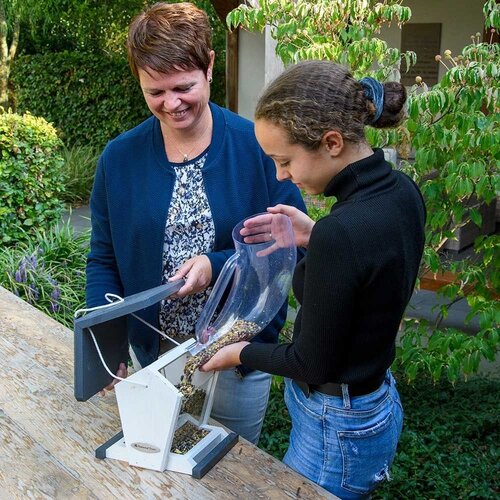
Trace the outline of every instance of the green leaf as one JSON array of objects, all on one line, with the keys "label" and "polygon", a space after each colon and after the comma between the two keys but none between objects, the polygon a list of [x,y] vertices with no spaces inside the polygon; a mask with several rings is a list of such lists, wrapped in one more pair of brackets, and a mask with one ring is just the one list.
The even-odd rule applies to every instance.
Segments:
[{"label": "green leaf", "polygon": [[470,211],[470,217],[476,226],[481,227],[482,225],[482,216],[480,212],[475,208],[472,208]]}]

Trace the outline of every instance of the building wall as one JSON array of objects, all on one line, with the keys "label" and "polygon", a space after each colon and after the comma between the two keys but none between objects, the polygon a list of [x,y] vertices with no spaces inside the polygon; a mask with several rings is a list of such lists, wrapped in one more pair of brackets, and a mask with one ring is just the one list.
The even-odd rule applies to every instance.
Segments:
[{"label": "building wall", "polygon": [[275,47],[276,43],[272,38],[266,28],[265,34],[255,33],[251,33],[247,31],[240,31],[239,52],[238,60],[239,68],[238,99],[238,110],[239,114],[253,120],[255,106],[264,86],[281,73],[284,67],[280,60],[275,54]]},{"label": "building wall", "polygon": [[245,30],[240,30],[239,37],[239,44],[238,65],[239,69],[238,86],[238,114],[252,120],[256,103],[260,92],[263,87],[265,79],[265,38],[263,34],[257,33],[252,33]]}]

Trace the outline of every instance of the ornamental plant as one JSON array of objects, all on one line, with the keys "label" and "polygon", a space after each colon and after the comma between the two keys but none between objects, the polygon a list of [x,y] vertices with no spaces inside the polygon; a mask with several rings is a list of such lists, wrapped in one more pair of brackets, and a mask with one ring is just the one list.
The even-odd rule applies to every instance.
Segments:
[{"label": "ornamental plant", "polygon": [[[500,288],[500,236],[496,234],[478,237],[474,244],[474,258],[457,261],[442,261],[442,247],[462,227],[471,222],[479,226],[482,224],[481,205],[494,203],[500,188],[498,173],[500,150],[498,139],[500,109],[498,104],[500,60],[499,44],[481,42],[479,33],[472,37],[472,43],[455,57],[448,49],[436,58],[447,70],[441,81],[429,91],[418,77],[409,100],[408,118],[389,140],[402,151],[412,148],[415,152],[415,161],[404,160],[401,167],[418,181],[427,205],[428,215],[426,242],[421,274],[451,272],[455,279],[438,291],[449,300],[442,308],[435,324],[430,326],[414,320],[406,320],[398,360],[410,378],[415,378],[420,371],[429,370],[436,380],[444,370],[452,381],[462,373],[466,376],[476,372],[483,357],[492,362],[498,349],[500,309],[498,299]],[[474,316],[479,320],[480,330],[474,337],[456,329],[439,327],[447,314],[449,306],[462,298],[466,298],[471,310],[467,322]]]},{"label": "ornamental plant", "polygon": [[[443,247],[459,228],[471,222],[480,226],[482,221],[479,205],[493,203],[500,190],[498,171],[500,152],[498,140],[500,63],[498,45],[480,41],[480,34],[476,34],[469,45],[456,58],[449,50],[437,58],[447,69],[440,83],[429,89],[421,78],[417,78],[408,98],[408,117],[398,128],[390,130],[367,129],[367,137],[373,147],[395,147],[403,158],[400,167],[418,183],[425,199],[428,213],[425,250],[420,274],[451,272],[454,279],[438,291],[449,301],[441,308],[438,320],[433,324],[415,320],[403,320],[396,362],[410,380],[426,372],[436,381],[445,373],[451,382],[477,372],[481,359],[494,360],[499,344],[500,236],[494,235],[478,237],[474,245],[475,258],[454,262],[444,259]],[[285,64],[307,59],[327,59],[349,66],[355,77],[371,75],[382,81],[397,78],[400,71],[405,71],[416,62],[415,52],[402,53],[377,37],[383,24],[396,23],[400,26],[410,19],[411,9],[402,5],[402,0],[346,0],[342,2],[323,0],[261,0],[242,4],[228,15],[227,22],[230,28],[242,27],[253,31],[262,31],[268,25],[271,36],[277,41],[276,52]],[[472,336],[458,329],[441,327],[451,305],[464,297],[472,310],[466,321],[478,317],[480,327],[479,332]],[[500,28],[500,5],[493,0],[489,0],[484,4],[485,24],[491,35]],[[316,216],[325,215],[329,208],[320,213],[315,207]]]},{"label": "ornamental plant", "polygon": [[63,184],[63,160],[60,153],[63,144],[58,137],[55,128],[41,117],[36,117],[29,114],[20,115],[8,112],[0,114],[0,241],[5,245],[27,240],[37,227],[48,227],[58,219],[64,207],[62,200]]},{"label": "ornamental plant", "polygon": [[47,230],[42,229],[36,230],[30,239],[4,249],[0,253],[0,285],[9,290],[66,326],[72,329],[74,311],[85,303],[85,276],[86,254],[88,250],[90,236],[88,231],[77,235],[69,221],[63,224],[59,224]]},{"label": "ornamental plant", "polygon": [[377,64],[375,75],[381,79],[390,77],[403,59],[408,67],[416,61],[416,54],[410,51],[402,53],[397,49],[389,47],[386,42],[377,37],[382,26],[395,23],[400,26],[410,19],[411,12],[408,7],[401,5],[402,0],[378,2],[371,0],[345,0],[341,2],[326,0],[299,0],[292,2],[288,0],[260,0],[246,2],[228,14],[227,21],[229,28],[243,27],[253,31],[263,31],[268,25],[272,37],[276,40],[276,53],[285,64],[311,59],[331,60],[349,66],[356,76],[365,76]]},{"label": "ornamental plant", "polygon": [[[11,64],[9,83],[12,93],[12,103],[18,113],[28,112],[45,118],[56,126],[65,144],[69,147],[78,145],[102,150],[107,142],[126,130],[134,127],[150,115],[139,85],[131,73],[127,60],[125,43],[129,21],[145,6],[135,0],[127,3],[121,0],[117,2],[69,2],[62,15],[48,18],[21,37],[20,46],[21,55]],[[196,4],[207,11],[213,31],[213,46],[216,54],[211,92],[211,100],[223,106],[225,97],[225,27],[217,16],[209,0],[196,0]]]}]

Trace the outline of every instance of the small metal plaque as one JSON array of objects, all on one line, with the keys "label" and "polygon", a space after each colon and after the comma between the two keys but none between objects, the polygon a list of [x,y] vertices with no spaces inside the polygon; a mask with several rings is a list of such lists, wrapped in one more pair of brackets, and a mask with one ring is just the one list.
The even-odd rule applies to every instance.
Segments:
[{"label": "small metal plaque", "polygon": [[161,452],[159,448],[151,444],[147,443],[142,443],[138,442],[136,443],[131,443],[131,447],[132,447],[138,451],[145,453],[150,453],[152,454]]}]

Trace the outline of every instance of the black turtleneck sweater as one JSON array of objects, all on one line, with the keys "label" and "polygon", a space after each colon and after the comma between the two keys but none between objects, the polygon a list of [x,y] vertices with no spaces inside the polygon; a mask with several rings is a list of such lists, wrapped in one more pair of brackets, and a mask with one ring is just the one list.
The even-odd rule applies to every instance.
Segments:
[{"label": "black turtleneck sweater", "polygon": [[292,342],[278,345],[253,343],[243,349],[240,357],[243,364],[251,368],[317,385],[328,382],[354,384],[372,382],[382,378],[394,359],[396,334],[414,287],[424,245],[425,206],[421,194],[412,180],[401,172],[393,170],[384,159],[383,151],[378,149],[369,157],[349,165],[333,178],[325,189],[325,196],[335,196],[338,200],[329,215],[317,221],[312,230],[307,255],[297,264],[293,279],[293,290],[301,306],[296,319]]}]

